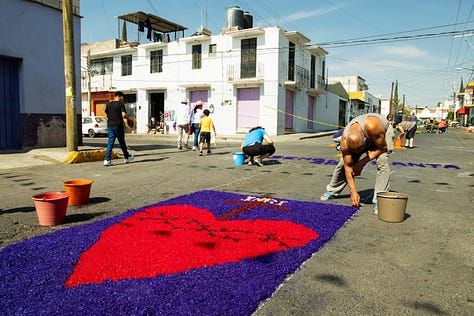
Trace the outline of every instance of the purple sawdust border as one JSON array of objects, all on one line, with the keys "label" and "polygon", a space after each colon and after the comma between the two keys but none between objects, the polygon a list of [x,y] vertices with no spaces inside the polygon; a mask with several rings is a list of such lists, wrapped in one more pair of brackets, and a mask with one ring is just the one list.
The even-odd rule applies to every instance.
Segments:
[{"label": "purple sawdust border", "polygon": [[[238,262],[189,270],[184,272],[150,278],[82,285],[72,288],[64,286],[80,255],[95,243],[105,229],[148,207],[128,211],[120,215],[89,224],[68,228],[10,245],[0,250],[0,314],[5,315],[27,314],[44,315],[140,315],[148,314],[179,315],[248,315],[255,311],[260,302],[270,297],[277,287],[306,260],[334,235],[337,230],[357,212],[356,208],[338,205],[273,198],[262,201],[269,204],[280,204],[291,209],[285,210],[267,207],[257,207],[236,215],[231,219],[252,219],[289,220],[312,229],[319,234],[319,238],[310,242],[304,246]],[[262,197],[206,190],[193,193],[157,203],[152,206],[180,204],[186,204],[209,210],[217,217],[235,210],[238,206],[225,200],[254,200]]]}]

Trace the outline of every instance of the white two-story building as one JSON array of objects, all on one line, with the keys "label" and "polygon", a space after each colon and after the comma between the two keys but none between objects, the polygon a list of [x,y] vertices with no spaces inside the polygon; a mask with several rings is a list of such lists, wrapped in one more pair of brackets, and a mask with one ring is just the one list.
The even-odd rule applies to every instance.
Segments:
[{"label": "white two-story building", "polygon": [[346,116],[348,121],[346,123],[352,118],[356,117],[356,116],[368,113],[381,113],[382,107],[382,102],[380,98],[368,92],[369,87],[366,83],[365,79],[360,76],[355,75],[353,76],[337,76],[328,78],[329,83],[333,83],[340,82],[347,92],[348,92],[350,100],[350,106],[347,107],[347,111]]},{"label": "white two-story building", "polygon": [[[118,17],[122,29],[128,28],[127,34],[131,34],[130,25],[137,29],[137,41],[114,40],[82,45],[82,69],[83,115],[94,114],[103,116],[105,106],[113,97],[113,91],[124,91],[128,114],[137,118],[136,133],[145,133],[151,117],[159,118],[161,111],[165,118],[168,131],[172,133],[175,109],[183,99],[188,98],[192,106],[200,99],[210,111],[219,135],[230,135],[247,132],[250,127],[261,125],[272,135],[296,132],[307,132],[336,129],[340,120],[339,112],[345,113],[346,101],[340,103],[341,97],[328,91],[325,70],[325,57],[328,53],[320,47],[308,44],[311,40],[298,32],[288,32],[278,27],[252,27],[245,18],[246,24],[239,25],[239,19],[225,26],[221,34],[212,35],[205,28],[190,36],[184,38],[184,27],[151,14],[136,12]],[[239,8],[231,7],[233,13]]]}]

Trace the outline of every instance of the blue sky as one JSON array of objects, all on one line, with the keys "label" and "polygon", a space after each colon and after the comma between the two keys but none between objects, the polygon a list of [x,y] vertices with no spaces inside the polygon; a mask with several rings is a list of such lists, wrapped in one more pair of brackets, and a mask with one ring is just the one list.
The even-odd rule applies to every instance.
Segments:
[{"label": "blue sky", "polygon": [[[458,92],[462,76],[465,84],[471,79],[474,66],[474,35],[474,31],[467,31],[474,29],[474,0],[297,0],[293,1],[273,0],[167,0],[81,0],[82,28],[81,42],[94,42],[118,37],[117,16],[138,11],[154,14],[189,28],[184,35],[189,36],[203,24],[215,34],[220,33],[224,25],[226,8],[236,5],[253,16],[255,26],[279,26],[288,31],[298,31],[310,39],[312,44],[319,44],[328,52],[327,63],[329,76],[359,75],[365,79],[371,93],[389,99],[392,82],[399,81],[399,100],[405,95],[406,104],[433,107],[439,102],[453,98],[452,91]],[[350,46],[330,46],[326,43],[350,39]],[[470,33],[464,36],[451,36],[453,32]],[[362,39],[370,43],[352,43],[356,39]],[[373,39],[381,39],[382,42],[374,43]],[[463,67],[470,70],[456,70]]]}]

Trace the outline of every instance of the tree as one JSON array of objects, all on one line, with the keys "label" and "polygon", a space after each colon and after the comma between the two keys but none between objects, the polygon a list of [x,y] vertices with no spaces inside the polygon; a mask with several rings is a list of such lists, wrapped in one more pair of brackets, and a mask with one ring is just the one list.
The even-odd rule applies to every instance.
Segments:
[{"label": "tree", "polygon": [[462,100],[464,95],[465,89],[463,82],[463,78],[461,76],[461,79],[459,91],[458,96],[457,96],[459,100]]},{"label": "tree", "polygon": [[400,103],[400,101],[398,97],[398,80],[396,80],[394,92],[393,101],[394,107],[397,111],[400,110],[401,110]]}]

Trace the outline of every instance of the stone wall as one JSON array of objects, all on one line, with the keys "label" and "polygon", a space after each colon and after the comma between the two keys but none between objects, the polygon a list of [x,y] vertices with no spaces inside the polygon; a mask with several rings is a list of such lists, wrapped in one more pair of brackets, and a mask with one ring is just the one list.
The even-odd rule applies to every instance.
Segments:
[{"label": "stone wall", "polygon": [[[21,114],[22,127],[24,126],[21,137],[22,139],[22,147],[66,147],[66,116],[63,114]],[[79,114],[77,117],[77,126],[78,144],[82,145],[81,122],[81,118]]]}]

